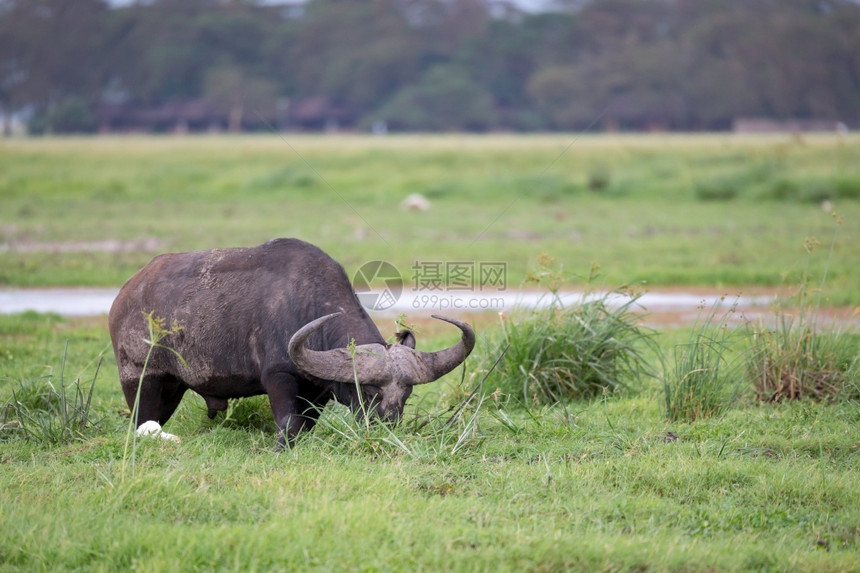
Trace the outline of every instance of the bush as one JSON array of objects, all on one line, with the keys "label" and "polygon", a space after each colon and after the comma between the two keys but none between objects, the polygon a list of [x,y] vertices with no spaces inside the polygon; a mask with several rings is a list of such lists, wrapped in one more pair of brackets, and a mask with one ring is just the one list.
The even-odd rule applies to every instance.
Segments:
[{"label": "bush", "polygon": [[746,369],[755,389],[758,399],[768,402],[802,399],[828,400],[843,397],[856,398],[860,366],[858,362],[858,336],[834,328],[828,331],[820,332],[802,318],[796,320],[791,316],[783,313],[777,316],[776,328],[751,327],[751,346],[746,359]]},{"label": "bush", "polygon": [[703,320],[699,320],[693,325],[689,339],[686,343],[675,347],[674,368],[664,374],[664,394],[667,419],[675,421],[691,421],[723,413],[735,399],[744,380],[737,367],[729,358],[736,331],[729,329],[727,321],[736,309],[734,305],[717,319],[718,303]]},{"label": "bush", "polygon": [[502,317],[503,337],[496,356],[505,346],[508,350],[497,368],[495,379],[500,390],[511,396],[520,397],[526,405],[548,404],[591,398],[622,389],[632,389],[640,386],[644,377],[651,374],[648,362],[642,352],[648,347],[654,348],[652,333],[636,324],[637,316],[630,311],[639,296],[628,296],[625,302],[619,304],[620,293],[616,291],[593,298],[586,297],[576,306],[564,307],[557,300],[547,308],[528,313],[521,317]]},{"label": "bush", "polygon": [[807,252],[807,266],[801,279],[796,314],[789,314],[780,308],[777,312],[774,328],[764,326],[750,327],[751,345],[746,357],[746,368],[760,400],[771,402],[809,398],[819,400],[843,398],[857,399],[860,385],[860,356],[858,350],[860,337],[833,324],[826,330],[819,329],[817,322],[820,310],[821,296],[833,252],[843,219],[833,214],[836,225],[820,286],[815,289],[817,295],[814,305],[810,305],[808,270],[812,255],[820,243],[813,237],[807,238],[804,245]]}]

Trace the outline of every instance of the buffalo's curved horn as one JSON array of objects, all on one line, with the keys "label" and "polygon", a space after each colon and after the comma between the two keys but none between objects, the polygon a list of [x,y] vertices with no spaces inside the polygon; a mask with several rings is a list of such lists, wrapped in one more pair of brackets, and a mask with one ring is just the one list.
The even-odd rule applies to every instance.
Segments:
[{"label": "buffalo's curved horn", "polygon": [[380,344],[372,344],[356,346],[354,362],[348,348],[343,348],[321,351],[312,350],[305,347],[305,342],[310,335],[328,321],[344,313],[336,312],[319,318],[306,324],[291,337],[288,347],[289,356],[301,370],[321,379],[340,382],[354,382],[357,374],[358,382],[368,384],[379,383],[387,378],[387,362],[386,347]]},{"label": "buffalo's curved horn", "polygon": [[473,329],[466,323],[452,318],[439,315],[430,315],[434,318],[445,321],[458,327],[462,332],[461,340],[451,347],[434,353],[414,352],[419,355],[424,366],[421,370],[429,373],[429,377],[425,375],[411,380],[411,384],[421,384],[431,382],[437,379],[451,371],[463,362],[473,349],[476,341]]},{"label": "buffalo's curved horn", "polygon": [[461,340],[450,348],[433,353],[423,353],[403,345],[387,346],[380,344],[366,344],[357,346],[352,356],[349,349],[343,348],[321,351],[311,350],[305,347],[305,342],[312,332],[342,313],[338,312],[321,317],[305,325],[290,338],[288,349],[290,357],[301,370],[320,379],[341,382],[358,382],[362,384],[385,385],[397,379],[407,384],[420,384],[433,381],[451,371],[465,359],[474,347],[475,335],[470,326],[457,320],[440,316],[433,316],[455,325],[463,332]]}]

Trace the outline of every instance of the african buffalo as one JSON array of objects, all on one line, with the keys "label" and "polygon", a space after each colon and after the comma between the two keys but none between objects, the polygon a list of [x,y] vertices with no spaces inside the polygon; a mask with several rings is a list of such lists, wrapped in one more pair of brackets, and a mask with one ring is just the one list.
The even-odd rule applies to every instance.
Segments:
[{"label": "african buffalo", "polygon": [[[333,398],[362,416],[363,409],[390,421],[398,420],[414,385],[434,381],[462,363],[474,347],[475,335],[470,326],[458,320],[437,316],[462,330],[461,340],[449,348],[431,354],[414,350],[415,339],[409,331],[398,333],[399,344],[388,345],[358,300],[343,268],[318,247],[296,239],[277,239],[253,248],[224,249],[159,255],[127,281],[110,309],[109,326],[124,396],[132,412],[139,391],[137,431],[177,439],[160,431],[174,412],[186,390],[191,389],[204,398],[210,418],[227,407],[228,399],[267,393],[278,429],[278,443],[281,448],[301,431],[313,427],[322,407]],[[162,322],[169,333],[151,350],[149,316]]]}]

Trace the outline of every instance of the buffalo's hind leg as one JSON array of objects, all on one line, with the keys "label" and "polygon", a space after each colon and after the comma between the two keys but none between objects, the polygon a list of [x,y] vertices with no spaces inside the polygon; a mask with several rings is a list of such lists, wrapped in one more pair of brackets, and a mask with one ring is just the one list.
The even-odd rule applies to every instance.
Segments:
[{"label": "buffalo's hind leg", "polygon": [[135,424],[138,434],[144,435],[155,434],[167,439],[178,441],[176,436],[164,432],[160,429],[172,416],[186,391],[187,387],[173,376],[164,374],[145,374],[143,381],[139,386],[140,377],[121,381],[122,387],[130,412],[135,413],[135,405],[137,401],[137,413]]}]

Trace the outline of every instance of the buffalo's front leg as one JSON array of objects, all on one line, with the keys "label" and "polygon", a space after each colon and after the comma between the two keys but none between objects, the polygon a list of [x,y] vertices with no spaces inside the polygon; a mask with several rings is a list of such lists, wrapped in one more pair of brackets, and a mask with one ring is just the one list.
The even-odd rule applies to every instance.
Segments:
[{"label": "buffalo's front leg", "polygon": [[287,443],[287,439],[291,445],[299,433],[312,428],[319,415],[319,407],[315,404],[310,404],[300,397],[300,382],[294,375],[281,371],[268,371],[263,374],[261,382],[268,395],[276,424],[278,428],[278,450],[283,449]]}]

